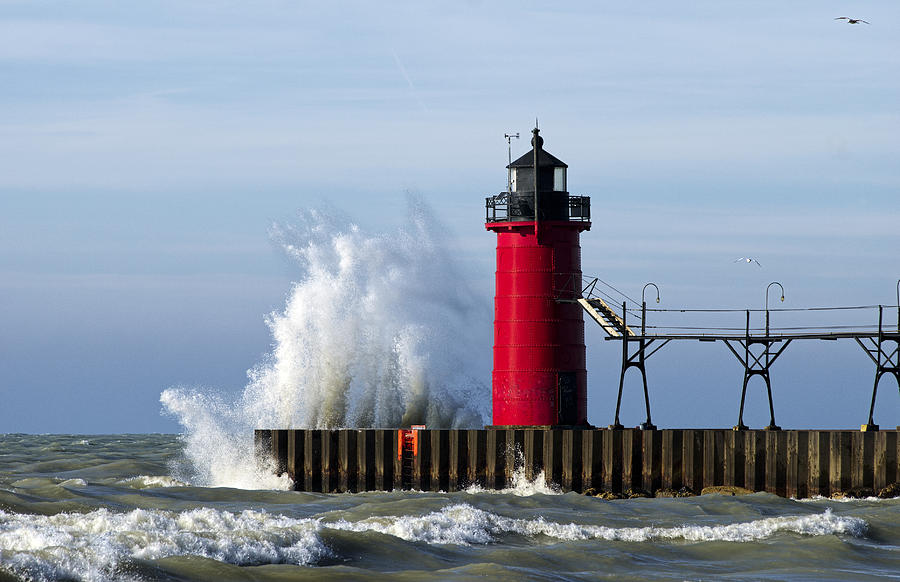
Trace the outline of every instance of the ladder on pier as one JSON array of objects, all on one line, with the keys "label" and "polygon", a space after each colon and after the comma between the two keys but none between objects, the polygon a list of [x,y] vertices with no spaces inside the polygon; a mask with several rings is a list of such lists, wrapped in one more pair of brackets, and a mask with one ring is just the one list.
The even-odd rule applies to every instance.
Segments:
[{"label": "ladder on pier", "polygon": [[603,299],[597,298],[579,298],[577,301],[583,308],[601,327],[610,337],[635,336],[636,334],[627,326],[623,320]]},{"label": "ladder on pier", "polygon": [[400,463],[400,489],[408,489],[412,488],[416,459],[418,455],[418,432],[425,429],[425,425],[412,425],[411,429],[398,429],[398,447],[397,456]]}]

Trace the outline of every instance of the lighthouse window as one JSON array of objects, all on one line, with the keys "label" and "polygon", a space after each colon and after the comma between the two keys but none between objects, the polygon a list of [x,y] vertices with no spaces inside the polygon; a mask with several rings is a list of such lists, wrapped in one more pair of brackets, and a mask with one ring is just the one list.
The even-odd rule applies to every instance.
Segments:
[{"label": "lighthouse window", "polygon": [[554,168],[554,173],[553,190],[561,192],[566,191],[566,169],[561,167]]},{"label": "lighthouse window", "polygon": [[509,188],[511,192],[516,192],[517,188],[516,187],[516,183],[517,169],[512,169],[510,173],[510,184]]}]

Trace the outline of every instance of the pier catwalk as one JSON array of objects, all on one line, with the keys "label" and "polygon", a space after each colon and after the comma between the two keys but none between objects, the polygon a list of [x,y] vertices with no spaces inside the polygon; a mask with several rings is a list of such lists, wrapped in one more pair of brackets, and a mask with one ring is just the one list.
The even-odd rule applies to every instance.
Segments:
[{"label": "pier catwalk", "polygon": [[[622,362],[615,418],[610,428],[622,428],[619,418],[625,373],[632,367],[640,371],[643,385],[647,418],[640,428],[654,429],[651,418],[645,361],[671,341],[690,340],[705,342],[722,342],[744,367],[744,376],[738,420],[735,430],[747,430],[742,420],[748,383],[755,376],[761,377],[766,384],[770,413],[769,430],[780,430],[776,424],[772,394],[770,368],[794,340],[826,340],[854,339],[876,365],[868,422],[860,426],[863,431],[879,430],[873,419],[877,391],[880,380],[886,373],[894,376],[900,389],[900,281],[898,281],[898,306],[871,305],[867,306],[769,309],[769,290],[777,285],[781,292],[780,300],[784,302],[784,289],[779,282],[771,282],[767,288],[765,309],[648,309],[644,294],[648,287],[653,287],[659,303],[659,288],[653,283],[645,284],[639,304],[599,278],[595,278],[583,289],[578,299],[570,299],[571,289],[561,289],[557,297],[558,302],[577,302],[592,319],[606,332],[606,340],[622,341]],[[771,316],[773,312],[783,316],[793,316],[786,326],[771,327]],[[878,313],[871,323],[861,324],[850,318],[861,312]],[[886,323],[885,310],[897,312],[896,326]],[[623,297],[620,313],[610,305],[616,301],[610,293],[615,293]],[[733,326],[734,314],[744,315],[743,327]],[[669,319],[651,325],[648,321],[649,314]],[[751,327],[751,315],[764,317],[764,323]],[[813,326],[802,318],[811,314],[818,317]],[[833,317],[828,323],[820,320],[824,313]],[[690,322],[682,322],[677,318],[692,317]],[[641,308],[628,308],[628,300]],[[638,321],[629,325],[629,315]],[[722,323],[723,316],[733,318]]]}]

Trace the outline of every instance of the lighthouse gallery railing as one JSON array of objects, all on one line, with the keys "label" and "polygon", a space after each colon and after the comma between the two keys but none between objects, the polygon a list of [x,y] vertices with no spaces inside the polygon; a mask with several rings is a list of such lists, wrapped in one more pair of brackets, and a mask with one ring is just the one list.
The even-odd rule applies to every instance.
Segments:
[{"label": "lighthouse gallery railing", "polygon": [[[530,195],[522,196],[512,193],[503,192],[497,195],[486,198],[486,222],[502,222],[516,220],[534,220],[533,200]],[[590,222],[590,196],[576,196],[568,195],[568,220]]]}]

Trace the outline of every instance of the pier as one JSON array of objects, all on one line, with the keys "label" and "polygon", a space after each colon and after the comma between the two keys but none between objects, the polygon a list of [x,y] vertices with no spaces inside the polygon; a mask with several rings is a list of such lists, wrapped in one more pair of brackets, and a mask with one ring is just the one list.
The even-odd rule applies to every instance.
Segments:
[{"label": "pier", "polygon": [[699,494],[706,487],[725,487],[767,492],[784,497],[801,498],[841,494],[872,495],[900,481],[898,430],[867,432],[851,430],[796,430],[666,429],[662,430],[525,428],[515,429],[428,430],[422,429],[255,430],[255,442],[259,456],[273,459],[276,473],[285,473],[293,480],[295,490],[328,493],[405,490],[454,492],[474,486],[497,491],[511,486],[517,473],[532,481],[540,476],[563,492],[625,496],[637,495],[658,496],[683,492]]},{"label": "pier", "polygon": [[[897,307],[887,306],[769,309],[769,292],[777,287],[784,302],[784,286],[775,280],[765,288],[765,309],[648,309],[644,295],[651,286],[660,302],[659,286],[645,283],[639,303],[598,278],[582,274],[580,236],[591,229],[591,197],[569,194],[568,165],[544,149],[544,140],[535,126],[530,151],[513,161],[510,147],[506,191],[485,198],[485,229],[497,235],[496,256],[491,424],[483,429],[450,430],[438,427],[320,430],[279,428],[254,432],[258,457],[273,460],[275,473],[288,475],[297,490],[328,493],[390,490],[456,491],[475,486],[494,490],[507,488],[518,478],[543,479],[561,491],[619,496],[695,494],[713,486],[792,497],[876,494],[900,482],[897,430],[880,430],[873,420],[879,381],[888,374],[900,383],[900,280],[897,284]],[[792,342],[803,340],[832,341],[854,339],[876,366],[867,422],[859,430],[781,430],[776,421],[770,369]],[[671,341],[721,342],[742,366],[743,380],[737,423],[732,429],[658,429],[651,420],[646,361]],[[614,420],[605,430],[588,423],[585,313],[607,333],[607,340],[620,341],[622,358]],[[647,418],[635,429],[625,429],[619,418],[626,373],[634,367],[641,375]],[[766,430],[751,430],[742,420],[749,382],[758,375],[766,385],[770,417]],[[809,313],[819,319],[801,321]]]}]

